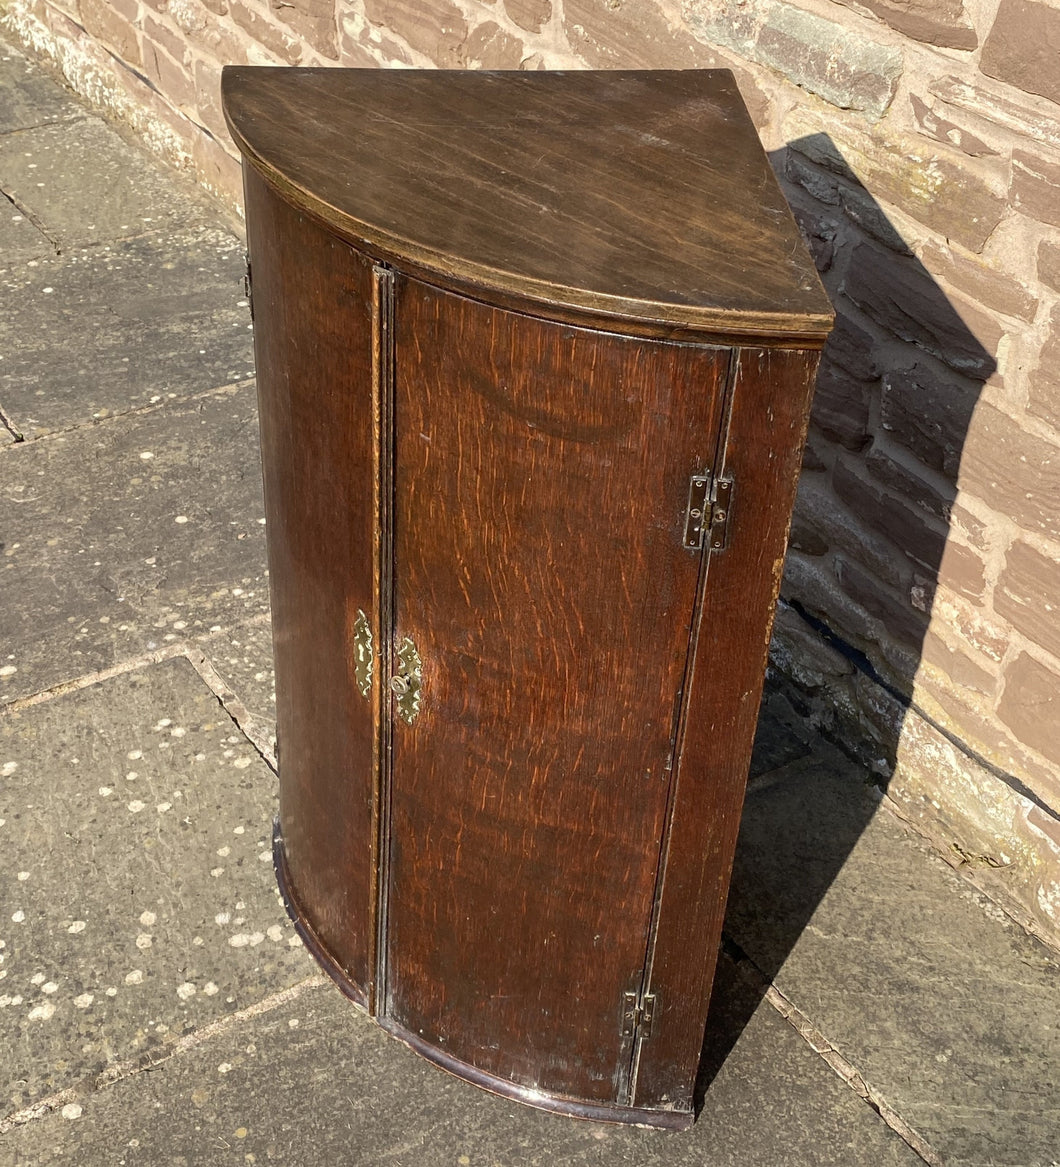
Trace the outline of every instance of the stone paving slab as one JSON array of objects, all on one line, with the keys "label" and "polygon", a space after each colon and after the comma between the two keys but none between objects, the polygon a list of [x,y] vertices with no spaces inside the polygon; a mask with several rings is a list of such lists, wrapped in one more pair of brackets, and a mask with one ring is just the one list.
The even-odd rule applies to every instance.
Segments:
[{"label": "stone paving slab", "polygon": [[[676,1134],[581,1122],[536,1111],[489,1095],[442,1073],[381,1032],[329,985],[305,990],[298,998],[167,1061],[157,1069],[68,1102],[65,1118],[60,1110],[7,1134],[21,1165],[75,1163],[81,1166],[281,1162],[306,1167],[473,1165],[477,1167],[609,1167],[663,1165],[670,1167],[844,1167],[870,1163],[884,1167],[917,1167],[922,1161],[834,1076],[769,1006],[759,1008],[708,1092],[700,1119],[692,1131]],[[718,983],[723,1000],[747,992],[725,965]],[[725,1024],[723,1009],[715,1011],[715,1022]]]},{"label": "stone paving slab", "polygon": [[31,438],[137,408],[171,393],[184,396],[245,379],[254,369],[248,302],[243,297],[243,245],[227,231],[206,227],[174,234],[157,235],[20,261],[9,255],[0,270],[0,293],[6,308],[0,316],[0,406],[18,431]]},{"label": "stone paving slab", "polygon": [[187,662],[178,659],[141,669],[0,718],[0,968],[0,1065],[4,1113],[17,1110],[126,1058],[154,1049],[311,976],[313,964],[288,924],[275,884],[271,861],[271,829],[275,808],[276,780]]},{"label": "stone paving slab", "polygon": [[82,112],[82,119],[74,123],[51,124],[0,134],[0,189],[35,218],[48,236],[63,250],[163,231],[204,225],[216,219],[216,213],[192,187],[176,186],[172,177],[160,169],[143,150],[129,144],[100,119]]},{"label": "stone paving slab", "polygon": [[[0,198],[0,255],[6,265],[16,259],[25,260],[55,255],[55,250],[50,240],[38,230],[36,226],[12,204]],[[5,312],[10,310],[10,306],[5,303]]]},{"label": "stone paving slab", "polygon": [[197,647],[204,653],[230,690],[251,713],[265,722],[275,723],[275,684],[271,622],[261,620],[232,627],[219,634],[196,638]]},{"label": "stone paving slab", "polygon": [[0,40],[0,133],[39,126],[50,122],[80,119],[85,116],[85,109],[72,92],[46,75],[43,71],[5,41]]},{"label": "stone paving slab", "polygon": [[212,630],[219,632],[269,612],[254,386],[248,384],[0,450],[0,591],[0,701],[10,701]]},{"label": "stone paving slab", "polygon": [[878,809],[856,770],[821,746],[813,763],[779,783],[753,792],[746,804],[726,925],[726,931],[897,1112],[951,1164],[1003,1167],[1050,1167],[1060,1159],[1060,964],[1047,948],[1021,930],[932,853],[895,818]]}]

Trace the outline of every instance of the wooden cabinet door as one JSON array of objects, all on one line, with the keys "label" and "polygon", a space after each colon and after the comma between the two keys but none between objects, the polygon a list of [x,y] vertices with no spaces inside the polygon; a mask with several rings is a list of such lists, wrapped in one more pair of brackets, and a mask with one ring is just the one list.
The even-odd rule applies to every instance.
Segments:
[{"label": "wooden cabinet door", "polygon": [[682,545],[689,478],[714,462],[729,353],[724,349],[641,340],[585,330],[507,312],[400,277],[396,280],[394,383],[394,649],[409,637],[422,659],[421,706],[411,724],[395,713],[393,720],[390,843],[386,890],[385,1019],[409,1037],[503,1082],[604,1103],[628,1103],[631,1038],[622,1034],[623,993],[641,989],[671,782],[674,740],[702,558]]},{"label": "wooden cabinet door", "polygon": [[280,755],[280,810],[287,889],[300,916],[312,922],[307,938],[318,953],[323,946],[364,1004],[369,999],[374,961],[378,693],[362,694],[356,674],[358,622],[363,612],[378,645],[377,599],[378,485],[374,363],[373,270],[368,261],[281,198],[250,166],[245,179],[249,246],[254,270],[253,301],[276,674],[277,728]]}]

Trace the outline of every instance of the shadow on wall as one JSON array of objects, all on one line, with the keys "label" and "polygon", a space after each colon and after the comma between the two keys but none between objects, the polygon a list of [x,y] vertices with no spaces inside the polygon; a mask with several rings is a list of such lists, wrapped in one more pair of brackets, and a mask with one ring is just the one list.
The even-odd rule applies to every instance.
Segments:
[{"label": "shadow on wall", "polygon": [[[862,742],[850,742],[870,768],[858,771],[882,789],[891,773],[926,636],[937,580],[975,600],[985,586],[980,558],[964,544],[950,538],[962,446],[982,387],[998,366],[825,135],[812,135],[770,155],[837,312],[836,326],[823,354],[785,574],[781,612],[783,695],[799,718],[828,723],[828,712],[844,695],[864,712],[866,728]],[[807,751],[765,716],[760,731],[739,841],[725,928],[728,951],[747,956],[771,982],[870,820],[876,804],[859,782],[819,782],[797,773],[785,784],[783,771]],[[719,975],[703,1055],[700,1098],[748,1021],[758,1000]]]}]

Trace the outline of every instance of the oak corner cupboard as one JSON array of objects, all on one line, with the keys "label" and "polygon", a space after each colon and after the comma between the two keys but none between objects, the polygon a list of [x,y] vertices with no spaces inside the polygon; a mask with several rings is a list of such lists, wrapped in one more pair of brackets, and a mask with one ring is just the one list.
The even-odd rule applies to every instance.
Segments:
[{"label": "oak corner cupboard", "polygon": [[275,650],[280,781],[276,858],[283,893],[311,950],[342,988],[386,1029],[447,1070],[504,1096],[575,1116],[679,1128],[692,1123],[692,1098],[810,397],[832,312],[729,72],[469,72],[227,67],[223,108],[244,162]]}]

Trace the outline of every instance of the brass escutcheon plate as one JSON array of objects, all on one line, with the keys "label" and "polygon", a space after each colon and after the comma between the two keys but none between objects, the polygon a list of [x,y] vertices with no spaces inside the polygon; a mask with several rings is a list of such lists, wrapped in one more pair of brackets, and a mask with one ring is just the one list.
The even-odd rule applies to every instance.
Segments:
[{"label": "brass escutcheon plate", "polygon": [[397,650],[398,665],[394,679],[402,681],[401,685],[393,685],[398,713],[407,724],[412,724],[420,711],[422,679],[422,661],[413,641],[408,637],[404,637]]}]

